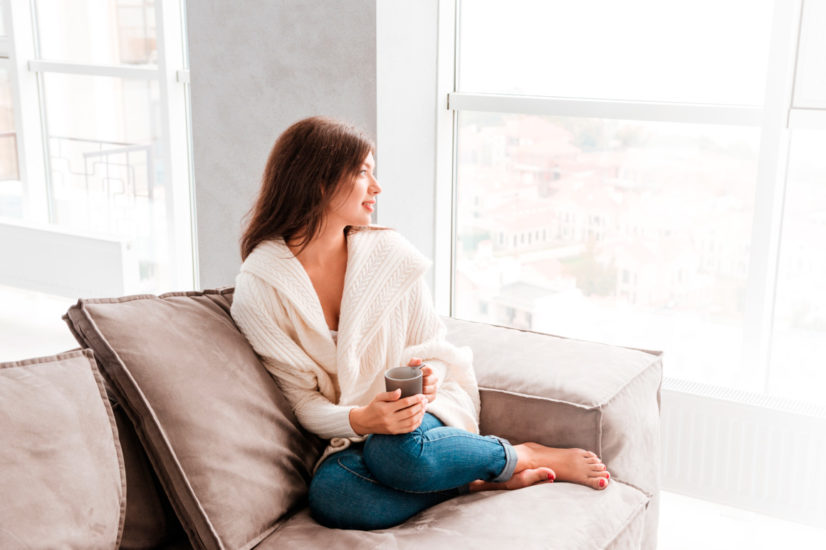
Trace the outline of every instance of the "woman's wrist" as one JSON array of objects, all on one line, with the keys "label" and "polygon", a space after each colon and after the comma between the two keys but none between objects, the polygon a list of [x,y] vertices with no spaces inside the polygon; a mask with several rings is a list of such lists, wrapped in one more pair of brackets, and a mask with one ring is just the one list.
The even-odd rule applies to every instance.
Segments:
[{"label": "woman's wrist", "polygon": [[350,410],[349,415],[349,420],[352,430],[358,435],[365,435],[367,432],[361,421],[364,410],[364,407],[355,407]]}]

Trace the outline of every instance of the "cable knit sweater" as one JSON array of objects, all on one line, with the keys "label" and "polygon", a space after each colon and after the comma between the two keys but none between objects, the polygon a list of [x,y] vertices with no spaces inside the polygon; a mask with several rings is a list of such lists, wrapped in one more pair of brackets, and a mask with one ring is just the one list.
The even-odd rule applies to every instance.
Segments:
[{"label": "cable knit sweater", "polygon": [[394,230],[365,230],[350,232],[347,238],[348,256],[336,343],[327,327],[322,308],[311,282],[302,265],[281,239],[265,241],[258,245],[246,259],[237,278],[231,312],[232,316],[283,391],[302,426],[331,442],[318,463],[331,454],[365,438],[354,433],[349,421],[351,408],[368,405],[377,394],[385,391],[383,375],[388,369],[407,364],[411,357],[420,357],[434,368],[440,381],[436,398],[427,409],[447,425],[478,433],[479,398],[470,349],[453,346],[444,339],[445,329],[434,309],[423,275],[430,263]]}]

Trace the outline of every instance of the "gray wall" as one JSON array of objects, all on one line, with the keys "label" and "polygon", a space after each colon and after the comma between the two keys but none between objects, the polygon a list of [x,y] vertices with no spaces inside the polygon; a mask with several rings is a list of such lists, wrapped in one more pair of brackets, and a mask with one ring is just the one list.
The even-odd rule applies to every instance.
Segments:
[{"label": "gray wall", "polygon": [[294,121],[311,115],[327,115],[346,120],[363,128],[375,140],[376,134],[376,0],[281,0],[277,1],[239,0],[229,1],[201,0],[188,3],[187,17],[191,80],[193,151],[200,288],[207,288],[232,284],[240,266],[239,241],[243,217],[252,204],[269,151],[276,137]]}]

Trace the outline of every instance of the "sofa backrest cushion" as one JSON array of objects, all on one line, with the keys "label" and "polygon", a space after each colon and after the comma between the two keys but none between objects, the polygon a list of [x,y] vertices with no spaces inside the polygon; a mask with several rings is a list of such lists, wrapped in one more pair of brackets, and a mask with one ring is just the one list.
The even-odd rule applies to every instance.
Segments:
[{"label": "sofa backrest cushion", "polygon": [[323,444],[298,426],[288,404],[275,383],[230,317],[231,289],[101,299],[80,300],[64,317],[82,344],[92,348],[113,391],[129,417],[171,503],[194,547],[251,549],[277,527],[277,522],[305,496],[313,465]]},{"label": "sofa backrest cushion", "polygon": [[115,420],[91,351],[78,350],[49,357],[0,364],[0,522],[0,548],[53,548],[116,549],[119,545],[125,511],[125,475]]}]

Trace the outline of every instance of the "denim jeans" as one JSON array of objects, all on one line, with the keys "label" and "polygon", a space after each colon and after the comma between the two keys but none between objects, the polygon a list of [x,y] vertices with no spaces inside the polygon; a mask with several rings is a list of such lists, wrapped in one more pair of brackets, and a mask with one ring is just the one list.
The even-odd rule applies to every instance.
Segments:
[{"label": "denim jeans", "polygon": [[493,436],[480,436],[458,428],[446,427],[433,415],[426,413],[420,427],[408,434],[392,435],[371,434],[364,443],[355,444],[328,457],[319,467],[310,484],[309,503],[312,516],[320,523],[328,527],[365,530],[386,528],[400,523],[426,508],[468,491],[468,484],[474,480],[506,481],[512,476],[516,466],[516,452],[506,440]]}]

